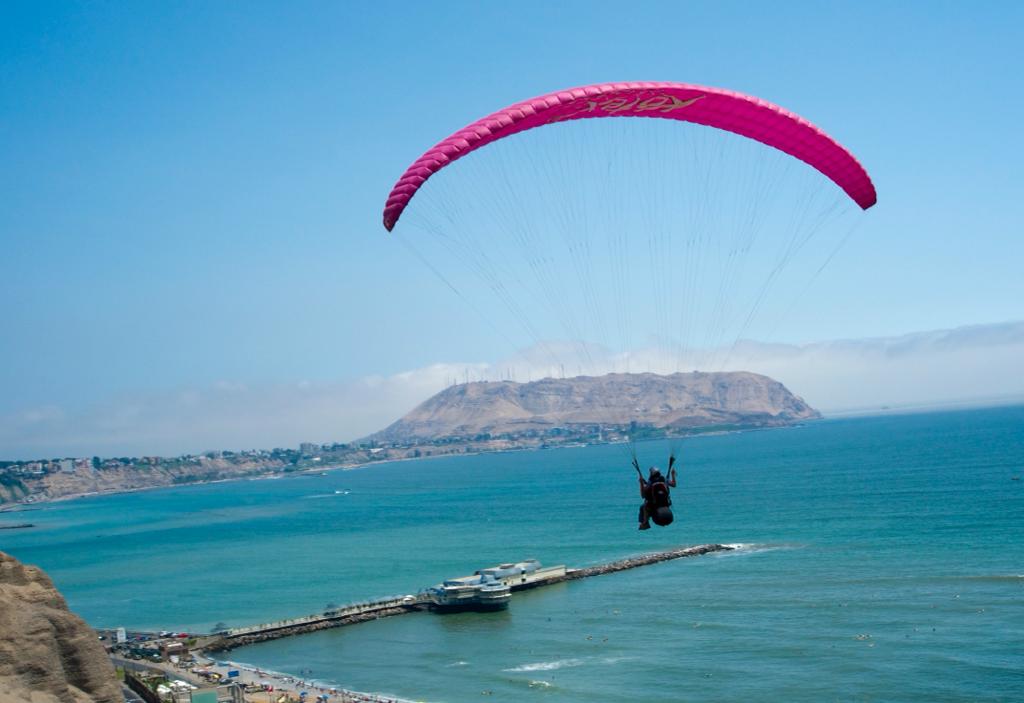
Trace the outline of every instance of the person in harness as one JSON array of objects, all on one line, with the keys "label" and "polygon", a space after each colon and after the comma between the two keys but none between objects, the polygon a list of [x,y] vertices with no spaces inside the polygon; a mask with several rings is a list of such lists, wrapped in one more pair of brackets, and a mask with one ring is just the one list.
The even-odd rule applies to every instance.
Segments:
[{"label": "person in harness", "polygon": [[669,475],[668,479],[655,467],[651,467],[647,479],[643,477],[638,461],[634,457],[633,464],[639,474],[640,494],[644,501],[639,510],[639,530],[645,530],[650,529],[650,520],[659,526],[666,526],[672,523],[674,519],[671,507],[670,487],[676,487],[676,472],[674,468],[675,458],[673,454],[669,459],[668,469]]}]

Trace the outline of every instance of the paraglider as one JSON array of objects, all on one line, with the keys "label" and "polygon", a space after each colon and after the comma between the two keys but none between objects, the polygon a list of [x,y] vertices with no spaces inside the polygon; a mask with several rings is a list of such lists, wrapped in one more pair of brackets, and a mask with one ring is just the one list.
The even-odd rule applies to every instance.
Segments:
[{"label": "paraglider", "polygon": [[645,479],[640,469],[638,460],[634,457],[633,465],[639,476],[640,492],[643,502],[639,510],[639,530],[645,530],[650,529],[650,521],[661,527],[667,526],[675,520],[671,508],[672,503],[669,489],[677,486],[677,477],[674,465],[676,460],[674,454],[669,457],[668,470],[668,476],[663,475],[657,467],[650,467],[648,478]]},{"label": "paraglider", "polygon": [[[841,219],[872,207],[878,198],[869,174],[850,151],[808,120],[764,100],[724,89],[674,82],[627,82],[595,84],[547,94],[499,110],[444,138],[412,163],[395,183],[383,208],[383,226],[391,233],[402,218],[398,239],[425,265],[514,348],[527,348],[512,330],[518,327],[532,344],[529,372],[564,376],[567,366],[581,376],[646,370],[667,373],[724,368],[753,325],[765,317],[769,290],[781,288],[783,270],[802,267],[810,279],[786,291],[790,303],[772,315],[775,326],[808,291],[809,287],[857,226]],[[641,489],[640,530],[673,523],[670,489],[676,486],[675,457],[670,457],[667,476],[654,469],[645,479],[634,456]],[[631,423],[612,405],[587,417],[587,422],[621,431]],[[476,276],[508,312],[508,324],[498,320],[481,292],[464,289],[468,276]],[[810,241],[832,227],[836,236],[825,252],[811,252]],[[660,356],[632,354],[636,340],[656,339]],[[473,153],[474,157],[438,176],[443,169]],[[434,258],[419,251],[422,245],[435,247]],[[629,120],[602,120],[613,117],[650,118]],[[404,228],[418,236],[401,237]]]}]

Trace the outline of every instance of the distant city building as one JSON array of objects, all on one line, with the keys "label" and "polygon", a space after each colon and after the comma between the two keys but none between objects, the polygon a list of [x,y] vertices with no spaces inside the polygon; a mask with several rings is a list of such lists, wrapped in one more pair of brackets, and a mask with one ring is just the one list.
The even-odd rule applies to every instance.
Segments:
[{"label": "distant city building", "polygon": [[60,470],[65,473],[72,473],[75,471],[74,460],[72,459],[63,459],[59,461]]},{"label": "distant city building", "polygon": [[306,442],[300,443],[299,450],[300,454],[308,456],[312,456],[319,452],[320,448],[318,444]]}]

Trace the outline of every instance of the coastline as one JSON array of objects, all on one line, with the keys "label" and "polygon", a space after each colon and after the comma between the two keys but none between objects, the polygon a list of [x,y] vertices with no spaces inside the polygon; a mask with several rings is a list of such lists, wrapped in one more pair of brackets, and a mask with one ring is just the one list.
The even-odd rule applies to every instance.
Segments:
[{"label": "coastline", "polygon": [[[289,473],[281,473],[256,476],[244,476],[233,478],[222,478],[175,484],[145,486],[102,491],[92,491],[77,493],[71,493],[57,497],[27,502],[18,502],[0,505],[0,513],[11,512],[22,512],[41,509],[44,505],[93,497],[101,497],[142,492],[156,490],[248,481],[270,480],[293,476],[339,470],[351,470],[345,466],[337,466],[305,470]],[[358,468],[363,465],[355,465],[350,468]]]},{"label": "coastline", "polygon": [[[212,682],[196,673],[196,669],[218,674],[221,682],[236,681],[247,687],[262,687],[263,690],[245,692],[245,700],[254,703],[276,703],[283,694],[287,701],[306,701],[310,703],[318,696],[326,696],[331,703],[414,703],[413,701],[386,694],[350,690],[332,683],[309,677],[298,676],[230,660],[214,659],[203,656],[195,656],[195,663],[199,666],[188,669],[166,662],[141,664],[142,668],[160,672],[172,679],[179,679],[199,687],[208,687]],[[111,656],[114,666],[137,668],[139,664],[130,660]],[[237,677],[228,678],[228,671],[238,671]]]},{"label": "coastline", "polygon": [[[146,491],[247,481],[275,480],[287,477],[307,476],[336,471],[352,471],[390,464],[448,458],[532,451],[545,451],[597,446],[608,446],[627,443],[628,440],[563,444],[549,446],[526,446],[473,450],[421,456],[398,457],[365,462],[312,467],[290,472],[276,472],[255,476],[228,477],[177,484],[162,484],[110,490],[71,493],[56,497],[29,501],[21,501],[0,505],[0,514],[36,509],[49,504],[86,498],[128,494]],[[704,432],[695,432],[677,437],[660,437],[638,440],[642,442],[707,437],[770,430],[793,429],[810,422],[822,421],[829,418],[818,418],[787,425],[711,430]]]},{"label": "coastline", "polygon": [[310,677],[306,678],[230,660],[209,660],[203,667],[220,675],[227,681],[227,671],[232,670],[239,672],[238,680],[246,686],[268,684],[273,687],[273,692],[266,691],[249,694],[256,703],[261,703],[264,696],[268,702],[275,701],[282,692],[300,697],[306,692],[307,701],[311,694],[325,695],[329,696],[328,700],[340,703],[358,702],[387,703],[413,703],[413,701],[386,694],[355,691]]},{"label": "coastline", "polygon": [[57,497],[27,502],[18,502],[0,505],[0,513],[11,513],[42,509],[42,506],[63,502],[93,497],[102,497],[114,495],[128,494],[154,490],[213,484],[249,480],[259,480],[272,477],[268,476],[253,477],[228,478],[169,485],[157,485],[127,488],[105,491],[92,491],[77,493],[71,493]]}]

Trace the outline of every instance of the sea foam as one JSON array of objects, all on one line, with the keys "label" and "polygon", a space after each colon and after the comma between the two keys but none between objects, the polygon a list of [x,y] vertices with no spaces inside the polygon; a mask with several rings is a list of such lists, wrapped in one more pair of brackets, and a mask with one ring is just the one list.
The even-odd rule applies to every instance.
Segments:
[{"label": "sea foam", "polygon": [[565,659],[546,662],[541,662],[521,665],[513,668],[503,670],[507,672],[520,673],[525,672],[558,670],[559,669],[580,666],[585,663],[583,659]]}]

